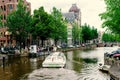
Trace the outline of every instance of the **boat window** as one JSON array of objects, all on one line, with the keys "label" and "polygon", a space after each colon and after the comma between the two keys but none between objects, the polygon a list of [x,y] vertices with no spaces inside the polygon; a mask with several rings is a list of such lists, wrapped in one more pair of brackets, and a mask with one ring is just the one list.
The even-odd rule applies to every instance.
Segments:
[{"label": "boat window", "polygon": [[51,57],[47,57],[47,59],[51,59]]}]

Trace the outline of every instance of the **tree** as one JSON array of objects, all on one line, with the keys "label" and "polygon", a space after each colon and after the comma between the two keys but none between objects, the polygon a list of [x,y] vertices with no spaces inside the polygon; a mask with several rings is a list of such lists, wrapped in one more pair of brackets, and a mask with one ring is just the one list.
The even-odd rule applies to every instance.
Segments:
[{"label": "tree", "polygon": [[102,26],[103,27],[105,27],[110,30],[114,33],[116,33],[120,34],[120,4],[119,6],[120,0],[104,0],[106,4],[106,11],[100,14],[99,16],[100,16],[103,21],[104,19]]},{"label": "tree", "polygon": [[0,27],[3,27],[2,17],[1,10],[0,11]]},{"label": "tree", "polygon": [[32,34],[35,38],[36,39],[38,38],[42,40],[42,47],[43,45],[44,40],[50,39],[54,39],[55,40],[55,44],[56,44],[58,40],[63,39],[65,39],[67,33],[66,32],[67,30],[65,24],[64,26],[64,21],[62,20],[62,16],[60,12],[55,8],[53,8],[53,12],[50,13],[52,14],[47,14],[49,13],[45,12],[44,7],[40,7],[38,10],[34,10],[33,20],[32,23],[32,27],[31,32],[33,32]]},{"label": "tree", "polygon": [[55,41],[55,46],[57,42],[57,41],[61,39],[62,41],[66,41],[67,39],[67,30],[66,21],[64,20],[63,19],[61,11],[57,9],[54,7],[53,6],[53,11],[51,13],[52,17],[53,15],[54,23],[54,27],[55,29],[53,35],[52,33],[52,37]]},{"label": "tree", "polygon": [[32,29],[31,30],[32,34],[36,40],[38,38],[42,40],[42,47],[43,45],[43,41],[48,39],[51,38],[52,35],[56,29],[54,26],[54,20],[52,16],[46,12],[45,13],[44,7],[40,7],[38,10],[34,10],[34,12],[32,24]]},{"label": "tree", "polygon": [[102,41],[107,42],[119,42],[120,40],[120,36],[117,34],[116,34],[109,32],[104,32],[102,36]]},{"label": "tree", "polygon": [[85,24],[82,26],[82,37],[83,41],[88,42],[86,41],[98,38],[98,34],[97,29],[96,30],[93,26],[92,29],[89,25]]},{"label": "tree", "polygon": [[86,24],[82,26],[82,35],[83,41],[87,42],[85,41],[90,40],[91,40],[91,36],[92,36],[91,30],[89,25]]},{"label": "tree", "polygon": [[25,42],[28,37],[29,32],[30,34],[31,23],[31,19],[30,10],[29,12],[26,8],[26,4],[25,6],[22,0],[19,0],[17,7],[18,8],[7,16],[7,22],[8,30],[12,33],[13,39],[14,37],[17,42],[17,44],[19,44],[21,48],[22,44],[24,48],[25,46]]},{"label": "tree", "polygon": [[92,32],[92,39],[94,39],[98,38],[98,33],[96,28],[93,27],[91,28]]},{"label": "tree", "polygon": [[72,36],[74,43],[74,44],[78,44],[80,41],[82,36],[81,35],[81,30],[80,26],[76,25],[78,24],[76,23],[73,24],[72,32]]}]

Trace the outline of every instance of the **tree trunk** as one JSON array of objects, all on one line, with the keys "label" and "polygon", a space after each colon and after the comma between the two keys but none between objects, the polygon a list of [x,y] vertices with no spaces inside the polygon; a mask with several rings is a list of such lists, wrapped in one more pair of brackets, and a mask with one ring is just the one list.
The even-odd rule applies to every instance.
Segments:
[{"label": "tree trunk", "polygon": [[55,39],[55,46],[57,46],[57,42],[59,41]]},{"label": "tree trunk", "polygon": [[41,43],[43,48],[44,42],[43,38],[41,41],[43,41]]}]

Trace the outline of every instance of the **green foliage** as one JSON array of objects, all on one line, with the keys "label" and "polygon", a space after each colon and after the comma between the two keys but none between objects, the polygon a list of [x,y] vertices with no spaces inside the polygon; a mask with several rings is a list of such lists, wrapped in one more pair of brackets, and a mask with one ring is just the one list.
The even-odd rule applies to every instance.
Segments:
[{"label": "green foliage", "polygon": [[62,41],[66,41],[67,39],[67,30],[66,21],[63,20],[61,11],[57,9],[54,7],[53,8],[53,12],[52,10],[51,14],[53,17],[55,21],[54,22],[54,27],[56,28],[54,34],[53,32],[52,38],[56,40],[60,40],[61,38]]},{"label": "green foliage", "polygon": [[81,35],[81,30],[80,26],[76,25],[78,24],[76,23],[73,24],[72,33],[72,37],[75,44],[79,42],[80,42],[82,36]]},{"label": "green foliage", "polygon": [[0,27],[3,27],[2,17],[1,12],[1,8],[0,10]]},{"label": "green foliage", "polygon": [[98,38],[97,28],[96,30],[93,26],[92,29],[89,25],[85,24],[82,26],[82,37],[83,41],[87,42],[85,41],[90,40]]},{"label": "green foliage", "polygon": [[120,40],[120,36],[118,34],[114,34],[110,32],[104,32],[102,37],[102,41],[107,42],[119,42]]},{"label": "green foliage", "polygon": [[92,36],[91,35],[92,39],[94,39],[98,38],[98,33],[96,28],[92,27],[91,30],[92,34],[91,32]]},{"label": "green foliage", "polygon": [[33,20],[32,23],[32,27],[31,32],[34,32],[32,33],[35,38],[39,37],[41,40],[45,40],[51,38],[55,40],[64,39],[65,39],[66,35],[65,36],[67,29],[66,31],[66,26],[65,26],[63,21],[62,20],[62,15],[60,11],[55,8],[53,8],[53,12],[50,14],[49,15],[46,11],[45,13],[44,7],[40,7],[38,10],[34,10]]},{"label": "green foliage", "polygon": [[45,11],[43,7],[41,7],[37,10],[34,10],[33,20],[32,23],[32,27],[31,32],[33,32],[32,35],[33,33],[33,37],[34,35],[36,39],[38,36],[41,40],[45,40],[51,37],[52,34],[50,33],[52,33],[54,29],[52,25],[54,24],[52,24],[53,20],[52,21],[53,17],[46,12]]},{"label": "green foliage", "polygon": [[2,15],[0,15],[0,27],[3,27],[2,19]]},{"label": "green foliage", "polygon": [[8,29],[11,33],[12,31],[12,34],[16,40],[17,42],[18,40],[18,44],[19,42],[21,46],[21,43],[25,43],[26,38],[27,39],[31,25],[31,19],[30,12],[26,10],[26,6],[24,4],[22,0],[20,0],[17,6],[17,9],[8,15],[7,19],[7,23]]},{"label": "green foliage", "polygon": [[119,5],[120,1],[120,0],[104,0],[106,4],[106,11],[100,14],[99,16],[100,16],[103,21],[104,19],[103,25],[102,23],[102,27],[105,27],[110,30],[114,33],[115,33],[119,34],[120,32],[120,3]]}]

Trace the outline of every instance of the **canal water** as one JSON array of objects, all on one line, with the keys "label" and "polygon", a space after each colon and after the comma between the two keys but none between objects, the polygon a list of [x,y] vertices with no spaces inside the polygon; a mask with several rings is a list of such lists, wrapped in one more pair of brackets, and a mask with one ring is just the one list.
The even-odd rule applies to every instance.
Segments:
[{"label": "canal water", "polygon": [[109,74],[103,73],[98,70],[98,63],[101,62],[103,63],[104,61],[104,53],[106,52],[110,52],[117,49],[119,47],[101,47],[93,50],[88,50],[82,51],[84,50],[79,50],[67,52],[66,51],[65,55],[67,59],[67,62],[65,68],[42,68],[42,63],[45,57],[46,56],[40,56],[42,57],[32,59],[24,57],[22,58],[18,58],[12,59],[12,58],[7,61],[4,66],[2,64],[0,67],[0,80],[110,80]]}]

